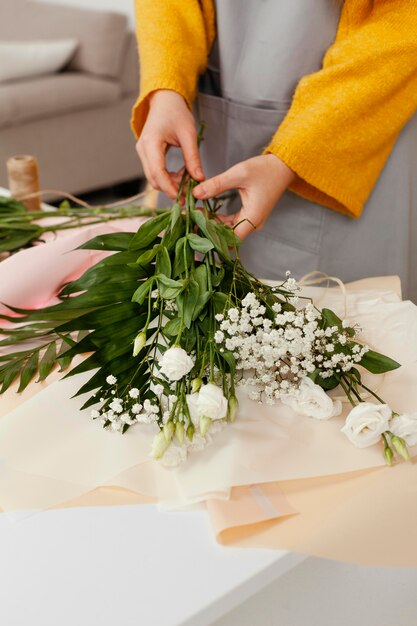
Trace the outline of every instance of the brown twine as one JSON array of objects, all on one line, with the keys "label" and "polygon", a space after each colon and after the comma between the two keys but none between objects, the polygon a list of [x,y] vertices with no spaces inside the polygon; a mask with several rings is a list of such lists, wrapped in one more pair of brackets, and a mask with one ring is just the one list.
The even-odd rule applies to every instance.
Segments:
[{"label": "brown twine", "polygon": [[40,211],[40,203],[39,196],[33,195],[38,193],[40,188],[38,163],[35,157],[28,155],[17,155],[7,159],[7,167],[9,186],[12,197],[23,202],[29,211]]},{"label": "brown twine", "polygon": [[11,196],[20,201],[25,205],[28,210],[37,211],[41,210],[40,198],[47,194],[66,198],[85,208],[91,209],[100,208],[113,208],[130,203],[136,200],[149,195],[152,198],[148,208],[156,208],[157,196],[154,190],[148,183],[145,191],[115,202],[94,206],[72,194],[61,190],[51,189],[40,190],[38,162],[35,157],[28,155],[17,155],[8,159],[7,166],[9,185]]}]

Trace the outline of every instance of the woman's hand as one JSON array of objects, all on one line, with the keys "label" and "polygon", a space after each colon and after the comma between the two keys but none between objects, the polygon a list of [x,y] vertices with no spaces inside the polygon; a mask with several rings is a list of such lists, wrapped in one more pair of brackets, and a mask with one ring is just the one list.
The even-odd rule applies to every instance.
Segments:
[{"label": "woman's hand", "polygon": [[205,180],[197,145],[197,134],[193,117],[183,97],[175,91],[167,90],[159,90],[150,95],[150,110],[141,135],[136,145],[137,151],[142,163],[146,177],[154,189],[161,190],[174,200],[177,195],[182,172],[174,173],[168,172],[166,168],[166,153],[170,146],[176,146],[181,148],[186,169],[198,181]]},{"label": "woman's hand", "polygon": [[234,228],[237,236],[242,240],[255,229],[259,229],[264,226],[273,208],[283,193],[297,175],[280,159],[272,153],[255,157],[239,163],[223,173],[205,181],[194,188],[194,196],[198,199],[207,199],[236,188],[241,195],[242,207],[238,212],[228,216],[220,216],[226,224]]}]

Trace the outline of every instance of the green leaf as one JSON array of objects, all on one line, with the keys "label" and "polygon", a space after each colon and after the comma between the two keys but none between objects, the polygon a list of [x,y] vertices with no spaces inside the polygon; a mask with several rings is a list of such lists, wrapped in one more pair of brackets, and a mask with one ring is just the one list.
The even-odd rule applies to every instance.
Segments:
[{"label": "green leaf", "polygon": [[131,299],[132,302],[135,302],[141,305],[144,303],[145,299],[152,287],[153,282],[155,277],[150,277],[137,288],[133,295]]},{"label": "green leaf", "polygon": [[215,292],[213,295],[213,301],[216,313],[223,313],[224,310],[227,302],[227,295],[221,292]]},{"label": "green leaf", "polygon": [[189,329],[191,327],[191,323],[193,319],[194,312],[197,304],[199,293],[199,286],[196,280],[190,279],[186,292],[184,294],[184,304],[183,308],[184,316],[184,326]]},{"label": "green leaf", "polygon": [[13,251],[22,248],[32,241],[36,241],[43,232],[41,228],[35,225],[29,229],[22,230],[18,233],[17,229],[9,232],[4,229],[0,223],[0,252]]},{"label": "green leaf", "polygon": [[180,328],[181,322],[181,320],[177,317],[175,317],[167,322],[167,323],[164,327],[164,333],[168,335],[169,336],[177,336]]},{"label": "green leaf", "polygon": [[212,272],[212,286],[215,287],[219,286],[223,280],[225,275],[225,271],[223,267],[221,266],[216,273]]},{"label": "green leaf", "polygon": [[128,248],[131,250],[135,250],[148,247],[161,232],[165,229],[169,222],[170,218],[170,213],[168,212],[160,215],[154,218],[152,218],[143,223],[137,232],[133,237]]},{"label": "green leaf", "polygon": [[219,352],[219,354],[224,361],[228,364],[230,372],[233,378],[235,376],[236,368],[236,361],[235,357],[231,351],[226,350],[222,352]]},{"label": "green leaf", "polygon": [[203,253],[206,253],[210,250],[214,248],[214,244],[206,238],[200,236],[194,233],[187,234],[187,239],[190,246],[193,250]]},{"label": "green leaf", "polygon": [[151,264],[156,255],[160,248],[160,244],[155,244],[151,249],[147,250],[144,252],[137,258],[136,263],[141,266],[146,267],[150,264]]},{"label": "green leaf", "polygon": [[197,318],[202,312],[211,298],[211,293],[207,291],[202,294],[199,295],[196,303],[192,317],[193,320],[196,320]]},{"label": "green leaf", "polygon": [[321,370],[317,369],[312,373],[307,376],[316,384],[326,391],[336,388],[339,384],[339,379],[334,375],[328,378],[322,378],[319,371]]},{"label": "green leaf", "polygon": [[28,385],[38,370],[39,350],[36,350],[30,357],[27,361],[21,373],[20,378],[20,384],[18,389],[18,393],[21,393]]},{"label": "green leaf", "polygon": [[206,265],[202,263],[193,271],[192,276],[197,282],[199,286],[200,293],[207,291],[207,270]]},{"label": "green leaf", "polygon": [[56,353],[56,341],[50,343],[41,360],[39,366],[39,375],[38,382],[45,380],[52,370],[54,366],[57,362]]},{"label": "green leaf", "polygon": [[165,247],[160,247],[156,259],[156,270],[157,274],[162,274],[169,278],[171,277],[171,262],[170,257],[168,251]]},{"label": "green leaf", "polygon": [[185,284],[183,280],[174,280],[167,277],[163,275],[157,275],[158,286],[159,294],[162,298],[167,299],[174,299],[183,291]]},{"label": "green leaf", "polygon": [[165,231],[164,236],[162,241],[164,246],[170,251],[174,248],[178,240],[184,235],[185,231],[185,223],[183,215],[180,215],[173,225],[170,229]]},{"label": "green leaf", "polygon": [[361,360],[359,364],[360,365],[372,373],[379,374],[394,370],[402,366],[401,364],[390,358],[373,350],[369,350],[369,351],[365,353]]},{"label": "green leaf", "polygon": [[95,328],[105,327],[115,323],[120,323],[133,317],[138,315],[139,308],[137,304],[129,301],[110,305],[84,314],[75,319],[60,325],[56,328],[58,332],[70,332],[82,330],[91,330]]},{"label": "green leaf", "polygon": [[88,290],[97,285],[102,284],[119,284],[123,282],[139,280],[147,276],[142,267],[135,265],[132,267],[125,264],[119,265],[94,266],[89,269],[77,280],[70,283],[63,288],[59,295],[61,297]]},{"label": "green leaf", "polygon": [[1,395],[5,392],[15,380],[18,376],[21,370],[22,366],[22,361],[20,360],[11,364],[7,364],[0,369],[0,381],[2,382]]},{"label": "green leaf", "polygon": [[9,212],[10,211],[18,214],[27,213],[26,207],[19,201],[11,197],[7,196],[0,196],[0,213],[5,212]]},{"label": "green leaf", "polygon": [[232,228],[223,223],[219,222],[214,222],[218,234],[220,238],[224,240],[229,247],[237,247],[241,244],[241,240],[237,236]]},{"label": "green leaf", "polygon": [[78,249],[100,250],[117,251],[127,251],[131,242],[134,237],[134,233],[130,232],[121,232],[119,233],[111,233],[98,236],[88,241],[77,248]]},{"label": "green leaf", "polygon": [[189,246],[186,246],[186,237],[181,237],[177,242],[175,248],[175,252],[173,268],[172,275],[174,278],[179,276],[185,272],[187,267],[189,270],[193,262],[193,252]]},{"label": "green leaf", "polygon": [[224,260],[229,261],[231,260],[230,253],[226,242],[220,238],[216,230],[215,225],[211,220],[205,218],[205,217],[201,211],[191,210],[190,213],[192,220],[209,241],[213,243],[216,251]]}]

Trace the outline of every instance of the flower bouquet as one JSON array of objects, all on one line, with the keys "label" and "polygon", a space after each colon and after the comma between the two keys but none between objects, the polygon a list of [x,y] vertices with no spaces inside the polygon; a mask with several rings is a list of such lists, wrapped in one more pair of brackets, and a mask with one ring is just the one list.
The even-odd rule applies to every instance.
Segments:
[{"label": "flower bouquet", "polygon": [[[177,201],[166,211],[146,221],[136,233],[121,232],[98,236],[80,247],[112,253],[59,291],[60,303],[37,311],[10,307],[11,315],[0,315],[8,326],[0,330],[0,346],[9,353],[0,353],[0,386],[3,394],[17,378],[20,392],[35,378],[44,381],[58,363],[68,376],[91,371],[91,377],[76,394],[90,394],[82,407],[91,409],[91,417],[108,430],[122,434],[143,423],[156,425],[152,456],[167,465],[176,465],[213,441],[214,434],[238,418],[238,394],[247,393],[252,400],[269,404],[282,402],[302,415],[325,420],[341,413],[341,402],[328,393],[338,386],[353,407],[341,431],[359,448],[380,443],[387,463],[391,464],[395,453],[408,460],[408,446],[417,442],[417,414],[398,415],[362,381],[362,369],[378,375],[400,367],[398,363],[362,344],[359,328],[341,319],[330,309],[319,310],[310,299],[301,296],[299,286],[289,273],[279,285],[268,286],[245,269],[239,258],[239,242],[235,233],[218,218],[219,200],[206,201],[198,208],[192,193],[196,182],[184,174]],[[80,364],[71,365],[77,354],[84,356]],[[364,401],[364,393],[374,401]],[[185,194],[184,206],[179,200]]]}]

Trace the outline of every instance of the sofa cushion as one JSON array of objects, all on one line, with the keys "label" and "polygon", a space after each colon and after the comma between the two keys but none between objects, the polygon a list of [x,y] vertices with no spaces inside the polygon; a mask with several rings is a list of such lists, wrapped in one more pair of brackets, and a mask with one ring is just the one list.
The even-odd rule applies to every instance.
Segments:
[{"label": "sofa cushion", "polygon": [[18,41],[0,42],[0,83],[25,79],[36,76],[52,74],[57,72],[65,66],[73,55],[78,44],[75,39],[65,39],[61,40],[28,41],[26,42]]},{"label": "sofa cushion", "polygon": [[62,72],[64,73],[19,82],[0,85],[0,127],[11,126],[34,119],[45,118],[83,109],[105,106],[111,104],[120,98],[121,90],[118,82],[85,75],[77,72]]},{"label": "sofa cushion", "polygon": [[120,71],[124,54],[127,34],[127,17],[121,14],[107,11],[97,11],[25,0],[0,0],[0,40],[21,40],[74,38],[79,42],[79,46],[70,63],[69,70],[88,72],[96,75],[116,78]]}]

